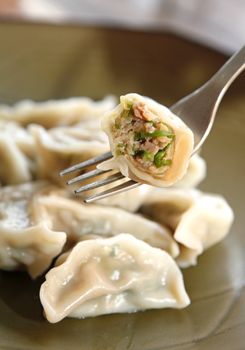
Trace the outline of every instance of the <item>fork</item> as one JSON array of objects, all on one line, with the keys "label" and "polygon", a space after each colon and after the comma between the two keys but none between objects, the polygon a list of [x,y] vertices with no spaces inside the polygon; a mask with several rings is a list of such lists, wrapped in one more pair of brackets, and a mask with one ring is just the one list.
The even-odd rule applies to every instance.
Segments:
[{"label": "fork", "polygon": [[[213,125],[217,110],[222,99],[225,93],[231,84],[236,78],[245,68],[245,45],[240,50],[235,53],[218,71],[213,77],[197,90],[183,98],[169,108],[171,111],[182,119],[185,123],[192,131],[194,135],[194,148],[192,154],[193,155],[200,149],[207,137]],[[93,178],[93,177],[108,173],[108,177],[85,185],[75,190],[76,194],[97,188],[123,179],[127,180],[118,185],[104,191],[88,197],[84,199],[85,204],[114,195],[134,188],[142,184],[126,178],[119,172],[114,173],[115,170],[102,170],[95,168],[95,169],[70,179],[67,183],[69,185]],[[90,166],[98,164],[113,157],[111,151],[87,160],[83,162],[70,167],[60,172],[60,176],[85,169]]]}]

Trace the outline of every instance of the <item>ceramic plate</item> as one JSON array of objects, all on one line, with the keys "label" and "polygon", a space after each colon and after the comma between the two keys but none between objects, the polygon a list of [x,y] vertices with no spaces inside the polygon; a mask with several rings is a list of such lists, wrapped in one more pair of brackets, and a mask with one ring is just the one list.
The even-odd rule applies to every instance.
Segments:
[{"label": "ceramic plate", "polygon": [[[245,348],[245,292],[244,288],[245,274],[245,236],[244,232],[245,222],[244,204],[245,200],[244,185],[245,163],[244,159],[245,139],[245,127],[244,76],[236,81],[223,100],[214,128],[203,149],[203,154],[208,164],[208,177],[200,187],[204,190],[224,195],[234,210],[236,219],[229,235],[224,241],[211,249],[201,256],[196,267],[184,270],[184,280],[192,303],[186,310],[160,310],[141,312],[135,314],[111,315],[82,320],[66,319],[57,324],[49,324],[43,317],[38,295],[41,279],[33,283],[26,274],[0,272],[0,349],[11,349],[35,350],[46,349],[95,350],[114,349],[118,350],[209,349],[235,350]],[[222,64],[226,58],[221,54],[170,34],[131,32],[110,29],[67,27],[11,23],[1,23],[0,28],[0,97],[2,101],[10,103],[28,97],[37,100],[85,95],[98,99],[109,93],[118,95],[128,92],[136,92],[150,96],[168,105],[190,92],[206,81]]]}]

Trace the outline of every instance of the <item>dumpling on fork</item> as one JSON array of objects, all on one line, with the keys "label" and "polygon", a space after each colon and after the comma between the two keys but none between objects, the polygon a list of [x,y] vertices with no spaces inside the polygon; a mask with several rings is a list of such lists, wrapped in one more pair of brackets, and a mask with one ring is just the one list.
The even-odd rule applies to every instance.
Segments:
[{"label": "dumpling on fork", "polygon": [[120,104],[112,111],[107,113],[102,120],[102,128],[108,135],[113,158],[100,164],[98,167],[103,170],[110,169],[119,169],[123,175],[136,181],[150,184],[159,187],[163,187],[170,186],[182,178],[187,169],[193,149],[194,139],[192,131],[186,126],[182,120],[172,113],[169,109],[150,99],[136,94],[128,94],[120,97]]},{"label": "dumpling on fork", "polygon": [[41,287],[40,297],[48,322],[55,323],[66,317],[82,318],[106,314],[132,312],[140,310],[162,308],[184,308],[190,303],[189,298],[185,290],[182,274],[175,262],[166,252],[152,247],[128,234],[122,234],[111,238],[90,240],[78,243],[71,252],[65,262],[49,271],[46,276],[46,280]]}]

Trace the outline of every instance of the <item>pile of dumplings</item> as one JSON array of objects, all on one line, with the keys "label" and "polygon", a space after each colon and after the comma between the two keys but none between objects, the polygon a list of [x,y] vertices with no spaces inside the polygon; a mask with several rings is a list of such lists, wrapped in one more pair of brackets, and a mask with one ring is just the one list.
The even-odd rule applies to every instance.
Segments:
[{"label": "pile of dumplings", "polygon": [[207,249],[222,240],[228,233],[233,220],[233,212],[224,198],[218,195],[203,193],[195,188],[206,176],[206,162],[198,155],[192,156],[187,172],[183,178],[170,188],[155,188],[148,185],[143,185],[132,190],[88,205],[83,204],[81,200],[74,197],[72,190],[65,187],[64,182],[58,175],[61,170],[81,161],[108,151],[109,145],[107,137],[100,129],[102,114],[115,107],[115,99],[111,96],[99,101],[93,101],[87,98],[73,98],[65,100],[36,103],[31,101],[23,101],[13,106],[0,105],[0,270],[25,270],[34,279],[46,272],[46,278],[40,289],[40,298],[47,320],[52,323],[58,322],[67,317],[83,318],[113,313],[134,312],[140,310],[159,308],[185,308],[190,302],[184,284],[183,277],[180,269],[196,264],[199,255]]}]

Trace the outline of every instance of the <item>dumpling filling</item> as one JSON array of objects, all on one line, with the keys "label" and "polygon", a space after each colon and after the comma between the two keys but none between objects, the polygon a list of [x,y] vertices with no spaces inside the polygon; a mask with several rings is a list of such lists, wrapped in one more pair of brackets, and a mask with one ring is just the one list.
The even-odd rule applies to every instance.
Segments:
[{"label": "dumpling filling", "polygon": [[137,167],[148,173],[163,174],[171,164],[174,150],[174,145],[175,135],[171,127],[166,124],[143,102],[126,102],[124,108],[120,115],[116,118],[111,130],[114,136],[115,148],[116,156],[127,155],[130,157]]}]

